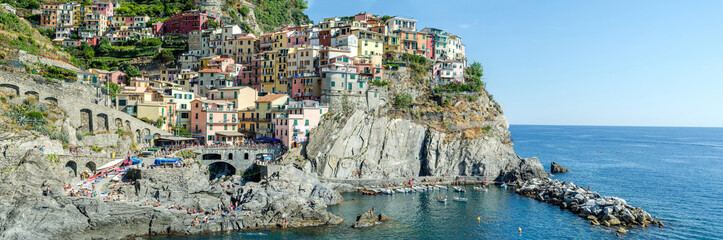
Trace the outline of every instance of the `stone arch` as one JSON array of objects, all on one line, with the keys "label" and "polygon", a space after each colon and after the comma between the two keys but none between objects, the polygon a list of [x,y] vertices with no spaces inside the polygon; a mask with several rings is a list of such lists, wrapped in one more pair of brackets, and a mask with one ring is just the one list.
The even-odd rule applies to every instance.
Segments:
[{"label": "stone arch", "polygon": [[151,135],[150,129],[146,128],[145,127],[142,131],[142,138],[144,139],[147,137],[145,136]]},{"label": "stone arch", "polygon": [[222,161],[218,161],[212,163],[208,166],[210,178],[211,180],[224,176],[234,175],[236,172],[236,168],[231,164],[227,162]]},{"label": "stone arch", "polygon": [[81,124],[80,131],[83,132],[92,132],[93,130],[93,115],[91,110],[89,109],[81,109],[80,112],[80,119]]},{"label": "stone arch", "polygon": [[125,120],[125,126],[127,130],[132,131],[131,125],[129,120]]},{"label": "stone arch", "polygon": [[11,84],[0,84],[0,91],[2,91],[4,93],[10,93],[14,95],[14,96],[18,96],[20,91],[18,86]]},{"label": "stone arch", "polygon": [[244,160],[248,160],[249,158],[249,154],[248,153],[244,153]]},{"label": "stone arch", "polygon": [[58,100],[56,98],[52,97],[47,97],[43,99],[45,100],[44,101],[51,104],[58,105]]},{"label": "stone arch", "polygon": [[36,100],[40,100],[40,96],[38,92],[34,91],[26,91],[24,95],[27,97],[27,96],[31,96],[35,97]]},{"label": "stone arch", "polygon": [[82,172],[80,174],[82,179],[85,179],[94,175],[96,170],[96,164],[92,161],[90,161],[85,164],[85,165]]},{"label": "stone arch", "polygon": [[137,129],[135,132],[137,133],[135,133],[136,135],[136,139],[137,143],[141,143],[142,140],[141,135],[141,131]]},{"label": "stone arch", "polygon": [[106,131],[110,130],[109,128],[108,117],[107,115],[103,113],[100,113],[96,115],[95,123],[96,129],[102,131]]},{"label": "stone arch", "polygon": [[222,158],[221,154],[213,153],[202,154],[202,160],[221,160]]},{"label": "stone arch", "polygon": [[72,178],[77,176],[77,164],[76,162],[71,160],[72,161],[68,161],[65,166]]},{"label": "stone arch", "polygon": [[115,118],[114,123],[117,129],[125,129],[123,125],[123,122],[121,118]]}]

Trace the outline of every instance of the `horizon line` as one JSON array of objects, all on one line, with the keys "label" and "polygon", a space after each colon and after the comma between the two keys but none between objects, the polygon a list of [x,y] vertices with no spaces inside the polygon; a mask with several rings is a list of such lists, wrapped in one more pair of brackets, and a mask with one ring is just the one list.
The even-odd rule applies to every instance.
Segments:
[{"label": "horizon line", "polygon": [[598,125],[592,124],[588,125],[584,124],[526,124],[528,123],[520,124],[515,123],[517,124],[510,123],[509,125],[534,126],[561,126],[584,127],[649,127],[672,128],[723,128],[723,126],[674,126],[654,125]]}]

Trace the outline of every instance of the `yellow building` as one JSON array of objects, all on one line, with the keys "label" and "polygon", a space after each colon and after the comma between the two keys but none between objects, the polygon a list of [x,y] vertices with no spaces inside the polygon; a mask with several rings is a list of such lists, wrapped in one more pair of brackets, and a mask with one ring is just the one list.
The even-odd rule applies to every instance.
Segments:
[{"label": "yellow building", "polygon": [[390,33],[384,36],[384,45],[383,43],[384,48],[384,52],[398,52],[399,50],[400,43],[399,34]]},{"label": "yellow building", "polygon": [[239,132],[248,133],[254,133],[256,129],[255,107],[251,107],[247,108],[239,109],[238,117],[240,122],[239,123],[239,127],[238,125]]},{"label": "yellow building", "polygon": [[274,79],[274,86],[271,90],[271,93],[288,92],[287,67],[287,62],[289,49],[285,48],[281,49],[276,49],[275,52]]},{"label": "yellow building", "polygon": [[261,92],[272,93],[275,86],[274,79],[274,63],[275,55],[271,52],[265,52],[258,55],[261,71],[260,69],[258,78],[261,85],[260,88]]},{"label": "yellow building", "polygon": [[366,56],[379,55],[381,56],[384,51],[384,39],[382,34],[375,32],[364,30],[352,30],[352,34],[356,35],[358,38],[358,56]]},{"label": "yellow building", "polygon": [[188,91],[174,90],[170,90],[173,98],[171,101],[175,103],[177,115],[176,120],[173,125],[185,128],[191,132],[191,121],[190,116],[191,108],[191,104],[190,102],[197,98],[197,95],[192,92]]},{"label": "yellow building", "polygon": [[255,101],[256,104],[255,109],[256,127],[255,125],[256,135],[257,138],[262,137],[273,137],[274,130],[273,127],[273,119],[276,115],[284,112],[283,106],[288,102],[289,96],[285,94],[269,94],[262,97]]},{"label": "yellow building", "polygon": [[238,86],[236,87],[230,87],[219,89],[215,89],[209,92],[208,98],[212,100],[225,100],[231,102],[232,108],[237,109],[244,109],[256,106],[255,105],[255,101],[259,99],[258,93],[255,89],[245,86]]},{"label": "yellow building", "polygon": [[252,34],[248,35],[239,37],[232,41],[232,43],[234,46],[234,52],[233,56],[237,63],[250,64],[252,61],[254,55],[260,51],[259,42],[258,38],[257,38]]},{"label": "yellow building", "polygon": [[154,121],[161,121],[161,129],[171,132],[176,120],[175,108],[176,104],[172,102],[145,102],[137,104],[137,118],[141,119],[143,118],[148,119]]}]

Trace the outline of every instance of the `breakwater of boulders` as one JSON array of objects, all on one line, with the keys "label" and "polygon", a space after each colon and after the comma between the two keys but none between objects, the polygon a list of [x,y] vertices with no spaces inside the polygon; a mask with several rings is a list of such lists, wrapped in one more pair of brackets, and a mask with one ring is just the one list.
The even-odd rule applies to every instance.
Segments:
[{"label": "breakwater of boulders", "polygon": [[533,179],[520,184],[516,189],[516,193],[558,206],[562,209],[566,209],[588,220],[594,225],[601,225],[609,227],[618,227],[619,232],[626,232],[625,228],[636,227],[636,226],[645,227],[652,225],[656,226],[663,227],[663,223],[652,218],[651,215],[639,207],[635,207],[628,205],[624,199],[616,197],[606,196],[601,196],[599,193],[577,186],[570,182],[561,181],[549,179]]}]

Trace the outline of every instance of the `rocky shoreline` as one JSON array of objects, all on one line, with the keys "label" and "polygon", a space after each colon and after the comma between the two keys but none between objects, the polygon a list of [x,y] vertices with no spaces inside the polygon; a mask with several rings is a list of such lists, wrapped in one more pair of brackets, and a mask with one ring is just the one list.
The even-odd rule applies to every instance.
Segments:
[{"label": "rocky shoreline", "polygon": [[[218,181],[210,181],[204,167],[196,164],[181,168],[142,169],[139,177],[120,188],[117,201],[83,197],[68,197],[62,186],[69,180],[59,176],[56,163],[49,162],[40,151],[32,150],[21,158],[20,163],[9,173],[0,174],[0,230],[0,239],[121,239],[138,236],[157,235],[183,235],[278,227],[305,227],[343,223],[343,218],[327,212],[325,207],[343,201],[340,195],[329,186],[318,181],[314,174],[305,173],[291,166],[286,166],[265,181],[240,183],[240,176],[229,177]],[[196,209],[198,214],[188,214],[189,209]],[[50,192],[46,194],[43,190],[50,188]],[[238,207],[228,210],[231,205]],[[174,208],[180,205],[183,209]]]},{"label": "rocky shoreline", "polygon": [[610,196],[602,196],[598,193],[577,186],[570,182],[559,181],[554,179],[546,178],[548,179],[533,179],[525,182],[518,186],[515,191],[519,194],[544,202],[555,205],[574,213],[583,218],[589,220],[592,225],[601,225],[609,227],[619,227],[618,232],[622,233],[626,232],[625,228],[638,227],[647,227],[651,225],[655,225],[660,227],[664,226],[662,222],[653,219],[651,215],[639,207],[635,207],[628,205],[624,199]]}]

